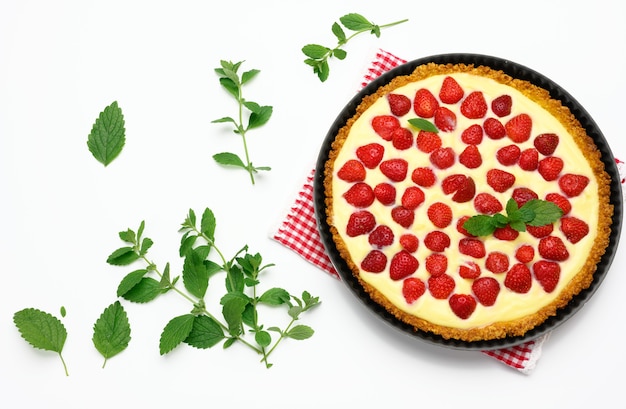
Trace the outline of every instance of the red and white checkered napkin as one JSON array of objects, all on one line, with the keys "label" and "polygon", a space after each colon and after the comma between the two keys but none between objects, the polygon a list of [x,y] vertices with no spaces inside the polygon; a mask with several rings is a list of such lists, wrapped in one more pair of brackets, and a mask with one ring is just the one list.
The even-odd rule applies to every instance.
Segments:
[{"label": "red and white checkered napkin", "polygon": [[[273,239],[294,251],[308,261],[339,280],[341,278],[335,269],[326,253],[317,228],[313,200],[313,183],[315,170],[313,169],[307,177],[287,215],[272,236]],[[543,343],[550,335],[546,334],[536,339],[517,346],[502,349],[482,351],[482,353],[526,374],[531,372],[540,356]],[[378,76],[396,66],[405,63],[406,61],[388,52],[380,50],[377,54],[362,82],[363,87]],[[624,162],[617,160],[618,168],[623,176]],[[621,184],[624,184],[624,177]]]}]

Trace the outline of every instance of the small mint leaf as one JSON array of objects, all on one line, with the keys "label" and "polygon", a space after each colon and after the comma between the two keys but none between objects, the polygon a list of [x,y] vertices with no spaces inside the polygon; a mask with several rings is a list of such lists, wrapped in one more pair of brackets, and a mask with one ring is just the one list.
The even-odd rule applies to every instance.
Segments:
[{"label": "small mint leaf", "polygon": [[125,144],[125,136],[124,117],[121,108],[120,109],[116,100],[101,112],[96,120],[88,137],[87,143],[89,150],[95,158],[105,166],[109,165],[120,153]]},{"label": "small mint leaf", "polygon": [[494,218],[490,216],[486,215],[477,215],[469,218],[462,226],[471,234],[475,236],[484,236],[492,234],[495,230],[497,226]]},{"label": "small mint leaf", "polygon": [[412,118],[407,121],[411,124],[411,125],[419,130],[422,130],[430,132],[437,133],[439,132],[438,128],[431,122],[425,119],[421,118]]},{"label": "small mint leaf", "polygon": [[319,60],[325,57],[328,52],[329,54],[330,48],[315,44],[309,44],[302,47],[302,52],[308,57],[315,60]]},{"label": "small mint leaf", "polygon": [[139,259],[139,255],[136,253],[132,247],[121,247],[116,250],[112,253],[111,253],[107,259],[107,263],[113,265],[123,266],[128,265]]},{"label": "small mint leaf", "polygon": [[344,31],[341,26],[337,23],[335,21],[332,26],[332,32],[335,36],[337,39],[339,44],[343,44],[346,40],[346,35]]},{"label": "small mint leaf", "polygon": [[556,222],[563,214],[562,210],[559,206],[552,202],[538,199],[534,199],[525,203],[522,207],[522,209],[527,209],[535,214],[532,220],[527,221],[527,224],[533,226],[542,226]]},{"label": "small mint leaf", "polygon": [[243,73],[242,76],[241,83],[242,85],[246,83],[256,76],[259,72],[260,74],[260,70],[256,69],[252,69]]},{"label": "small mint leaf", "polygon": [[343,16],[339,19],[341,23],[348,29],[353,31],[357,31],[370,30],[374,28],[373,24],[363,16],[357,13],[350,13]]},{"label": "small mint leaf", "polygon": [[224,152],[213,155],[213,159],[219,164],[227,166],[234,166],[239,167],[246,168],[243,162],[238,155],[228,152]]},{"label": "small mint leaf", "polygon": [[314,331],[311,327],[304,325],[296,325],[287,332],[286,335],[288,337],[297,340],[304,340],[309,338],[313,336]]},{"label": "small mint leaf", "polygon": [[165,355],[187,339],[192,330],[195,319],[195,315],[190,314],[180,316],[176,317],[169,321],[165,327],[161,335],[159,345],[160,354]]},{"label": "small mint leaf", "polygon": [[203,349],[209,348],[221,342],[225,337],[222,327],[212,318],[205,315],[200,315],[195,317],[191,331],[184,342],[193,347]]},{"label": "small mint leaf", "polygon": [[526,223],[522,221],[518,220],[514,221],[511,221],[510,224],[509,224],[511,228],[519,232],[523,232],[526,231]]},{"label": "small mint leaf", "polygon": [[126,349],[130,341],[131,330],[126,312],[120,302],[117,301],[106,308],[94,324],[94,331],[92,341],[95,347],[105,359],[103,366],[104,367],[108,359],[116,355]]}]

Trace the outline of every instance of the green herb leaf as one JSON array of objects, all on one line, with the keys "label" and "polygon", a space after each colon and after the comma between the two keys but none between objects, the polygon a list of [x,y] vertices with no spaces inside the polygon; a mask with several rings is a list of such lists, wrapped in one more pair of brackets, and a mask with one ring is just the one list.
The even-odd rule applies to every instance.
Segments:
[{"label": "green herb leaf", "polygon": [[357,13],[350,13],[343,16],[339,19],[342,24],[348,29],[354,31],[358,31],[369,30],[375,25],[372,23],[363,16]]},{"label": "green herb leaf", "polygon": [[118,354],[127,348],[130,341],[131,329],[126,312],[120,302],[117,301],[106,308],[94,324],[94,331],[92,339],[95,347],[105,359],[103,365],[104,368],[108,359]]},{"label": "green herb leaf", "polygon": [[208,237],[212,243],[215,239],[216,219],[211,209],[206,208],[203,213],[201,219],[201,224],[200,229],[201,233]]},{"label": "green herb leaf", "polygon": [[203,349],[210,348],[225,339],[224,333],[219,323],[212,318],[205,315],[200,315],[195,317],[191,331],[184,342],[193,347]]},{"label": "green herb leaf", "polygon": [[286,335],[290,338],[297,340],[304,340],[310,338],[314,334],[314,330],[308,326],[304,325],[296,325],[289,330]]},{"label": "green herb leaf", "polygon": [[61,317],[65,318],[63,317],[65,317],[67,312],[65,307],[63,306],[60,307],[60,311]]},{"label": "green herb leaf", "polygon": [[346,35],[344,31],[341,26],[338,23],[334,22],[331,29],[333,34],[334,34],[340,44],[344,43],[346,40]]},{"label": "green herb leaf", "polygon": [[290,300],[290,294],[286,290],[279,288],[272,288],[263,293],[259,298],[259,302],[269,305],[280,305],[285,303]]},{"label": "green herb leaf", "polygon": [[482,236],[491,235],[495,231],[496,227],[495,221],[491,216],[485,215],[478,215],[472,217],[465,222],[463,226],[469,233],[475,236]]},{"label": "green herb leaf", "polygon": [[535,226],[541,226],[555,222],[563,215],[563,211],[559,206],[552,202],[537,199],[533,199],[525,203],[522,207],[522,209],[528,208],[530,210],[534,213],[534,219],[526,221],[528,225]]},{"label": "green herb leaf", "polygon": [[421,118],[412,118],[407,121],[411,124],[411,125],[419,130],[422,130],[430,132],[437,133],[439,132],[438,128],[431,122],[425,119]]},{"label": "green herb leaf", "polygon": [[90,151],[95,158],[105,166],[109,164],[120,154],[125,143],[125,134],[124,119],[122,111],[116,100],[111,105],[107,106],[99,115],[92,127],[91,133],[88,136],[87,144]]},{"label": "green herb leaf", "polygon": [[242,330],[242,315],[249,302],[249,300],[241,294],[230,293],[222,298],[221,303],[223,305],[222,312],[223,316],[227,323],[230,335],[237,336],[241,334]]},{"label": "green herb leaf", "polygon": [[192,330],[195,319],[195,315],[190,314],[180,316],[176,317],[169,321],[161,334],[159,346],[160,354],[164,355],[172,351],[174,348],[187,339]]},{"label": "green herb leaf", "polygon": [[118,286],[117,291],[117,297],[123,297],[138,284],[142,281],[143,277],[149,272],[145,269],[140,269],[132,272],[126,275],[122,280]]},{"label": "green herb leaf", "polygon": [[199,298],[203,298],[208,288],[208,273],[202,259],[196,251],[192,250],[185,258],[183,266],[183,271],[182,275],[185,288],[193,295]]},{"label": "green herb leaf", "polygon": [[136,253],[132,247],[123,247],[114,251],[107,259],[107,263],[114,265],[122,266],[124,265],[128,265],[139,259],[139,255]]},{"label": "green herb leaf", "polygon": [[315,44],[309,44],[302,47],[302,51],[306,56],[316,60],[316,59],[320,59],[325,57],[331,50],[330,48]]},{"label": "green herb leaf", "polygon": [[232,166],[240,167],[245,169],[246,167],[242,160],[240,159],[238,155],[232,153],[226,152],[216,154],[212,156],[214,160],[221,165]]},{"label": "green herb leaf", "polygon": [[23,339],[35,348],[55,352],[59,355],[64,367],[66,375],[68,375],[67,367],[62,356],[62,352],[67,336],[67,330],[59,319],[50,314],[34,308],[27,308],[14,313],[13,320]]},{"label": "green herb leaf", "polygon": [[255,334],[255,340],[259,346],[263,347],[264,348],[268,347],[271,343],[272,339],[271,340],[271,335],[266,331],[257,331]]},{"label": "green herb leaf", "polygon": [[273,108],[270,106],[263,106],[258,109],[250,114],[249,121],[247,129],[252,129],[257,128],[263,125],[269,121],[273,112]]},{"label": "green herb leaf", "polygon": [[123,294],[123,298],[131,302],[140,303],[146,303],[153,300],[162,293],[162,289],[159,281],[149,277],[143,277],[138,283],[129,290]]}]

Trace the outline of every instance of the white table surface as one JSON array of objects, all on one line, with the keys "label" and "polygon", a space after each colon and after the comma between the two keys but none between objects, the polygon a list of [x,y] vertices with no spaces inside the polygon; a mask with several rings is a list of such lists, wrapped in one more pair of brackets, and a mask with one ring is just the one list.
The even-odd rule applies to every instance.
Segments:
[{"label": "white table surface", "polygon": [[[345,286],[267,237],[315,162],[322,141],[337,113],[359,88],[363,73],[379,47],[407,59],[449,52],[483,53],[506,58],[540,71],[570,92],[593,116],[618,157],[626,154],[623,107],[626,90],[626,3],[615,1],[436,2],[284,1],[0,1],[0,240],[2,287],[0,302],[0,408],[92,408],[169,406],[252,405],[259,407],[408,407],[428,405],[476,407],[587,407],[600,399],[623,406],[624,339],[623,335],[626,256],[621,251],[599,290],[579,313],[553,332],[534,371],[526,376],[483,354],[435,347],[391,329],[362,307]],[[146,220],[146,234],[154,240],[152,259],[180,270],[178,228],[189,208],[199,211],[209,206],[218,218],[217,245],[230,255],[245,244],[275,265],[266,280],[297,294],[305,289],[321,298],[323,304],[300,320],[317,331],[310,340],[284,342],[272,357],[275,366],[267,371],[255,355],[244,348],[197,350],[183,345],[163,358],[158,351],[159,332],[171,317],[188,312],[188,305],[173,294],[147,306],[124,302],[133,329],[130,347],[101,368],[102,359],[91,343],[92,325],[104,308],[115,300],[116,285],[129,269],[111,267],[104,260],[120,243],[116,233]],[[244,68],[262,70],[246,90],[248,98],[275,108],[269,124],[249,134],[250,153],[255,164],[273,167],[251,186],[244,172],[220,168],[210,157],[220,151],[241,152],[241,141],[223,126],[209,121],[235,112],[234,102],[223,92],[213,71],[221,59],[244,62]],[[407,23],[383,31],[380,38],[364,34],[347,43],[348,59],[332,61],[329,81],[321,84],[302,61],[301,47],[308,43],[335,44],[330,25],[349,11],[360,13],[379,24],[410,18]],[[34,350],[21,339],[11,320],[15,311],[31,306],[58,315],[61,305],[68,310],[63,322],[69,334],[63,353],[71,375],[67,378],[56,355]],[[116,100],[125,114],[127,143],[121,155],[106,169],[93,158],[86,148],[87,136],[99,111]]]}]

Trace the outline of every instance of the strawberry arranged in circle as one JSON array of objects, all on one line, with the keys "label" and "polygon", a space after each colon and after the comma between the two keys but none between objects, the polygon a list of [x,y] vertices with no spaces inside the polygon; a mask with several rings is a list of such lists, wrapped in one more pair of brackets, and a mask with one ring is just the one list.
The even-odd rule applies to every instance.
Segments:
[{"label": "strawberry arranged in circle", "polygon": [[394,116],[390,115],[380,115],[373,118],[371,123],[372,127],[377,134],[382,138],[387,141],[391,141],[393,131],[400,127],[400,123],[398,119]]},{"label": "strawberry arranged in circle", "polygon": [[381,172],[391,180],[397,182],[403,181],[406,177],[408,170],[408,162],[404,159],[398,158],[386,160],[380,163],[379,168]]},{"label": "strawberry arranged in circle", "polygon": [[414,277],[410,277],[403,280],[402,293],[405,299],[408,304],[412,304],[424,294],[426,290],[426,287],[423,281]]},{"label": "strawberry arranged in circle", "polygon": [[449,76],[444,78],[439,94],[439,97],[442,102],[448,104],[454,104],[458,102],[463,98],[464,94],[463,90],[455,79]]},{"label": "strawberry arranged in circle", "polygon": [[425,199],[425,195],[423,191],[419,187],[415,186],[409,186],[404,192],[401,198],[401,203],[404,208],[411,210],[415,209],[423,203]]},{"label": "strawberry arranged in circle", "polygon": [[439,231],[431,231],[425,236],[424,241],[424,245],[429,249],[434,252],[442,252],[450,246],[451,242],[450,238],[445,232]]},{"label": "strawberry arranged in circle", "polygon": [[516,250],[515,254],[515,258],[521,263],[529,263],[533,260],[535,255],[535,251],[533,247],[530,245],[526,244],[521,246]]},{"label": "strawberry arranged in circle", "polygon": [[553,154],[557,147],[559,142],[559,138],[557,134],[553,133],[545,133],[537,136],[533,141],[533,143],[538,152],[545,156],[549,156]]},{"label": "strawberry arranged in circle", "polygon": [[440,228],[444,228],[451,224],[453,215],[452,210],[447,204],[440,202],[436,202],[431,204],[427,210],[427,216],[434,226]]},{"label": "strawberry arranged in circle", "polygon": [[366,210],[361,210],[352,213],[349,218],[348,223],[346,227],[346,231],[347,235],[351,237],[355,237],[360,235],[367,234],[374,229],[376,225],[376,221],[374,215],[370,212]]},{"label": "strawberry arranged in circle", "polygon": [[439,107],[439,103],[436,98],[429,90],[425,89],[419,89],[416,93],[413,102],[413,107],[414,111],[419,117],[426,118],[430,118],[434,117],[435,113]]},{"label": "strawberry arranged in circle", "polygon": [[416,138],[416,144],[418,149],[423,152],[430,153],[442,147],[442,143],[441,137],[437,134],[433,132],[428,131],[420,130]]},{"label": "strawberry arranged in circle", "polygon": [[413,145],[413,134],[408,128],[400,127],[392,132],[392,145],[398,150],[405,150],[411,148]]},{"label": "strawberry arranged in circle", "polygon": [[494,237],[500,240],[507,241],[511,241],[515,240],[519,236],[519,232],[511,227],[510,225],[505,225],[507,226],[496,228],[493,234]]},{"label": "strawberry arranged in circle", "polygon": [[568,241],[574,244],[578,242],[586,236],[589,232],[589,225],[584,221],[578,218],[574,217],[562,217],[560,221],[561,221],[560,229],[563,233]]},{"label": "strawberry arranged in circle", "polygon": [[447,270],[448,266],[448,259],[444,254],[440,253],[433,253],[426,257],[425,262],[425,267],[428,272],[433,276],[444,274]]},{"label": "strawberry arranged in circle", "polygon": [[538,251],[541,256],[545,259],[555,261],[563,261],[569,258],[569,253],[566,247],[561,238],[554,236],[548,236],[540,239],[538,247]]},{"label": "strawberry arranged in circle", "polygon": [[495,303],[500,292],[500,285],[498,281],[492,277],[481,277],[472,282],[472,291],[476,297],[479,303],[485,306],[493,306]]},{"label": "strawberry arranged in circle", "polygon": [[393,114],[400,117],[406,115],[410,111],[412,107],[412,102],[407,96],[400,94],[391,93],[387,95],[387,99],[389,104],[390,110]]},{"label": "strawberry arranged in circle", "polygon": [[529,234],[536,238],[543,238],[548,236],[553,233],[554,228],[553,224],[545,224],[547,225],[537,226],[526,225],[526,229]]},{"label": "strawberry arranged in circle", "polygon": [[538,199],[538,195],[532,189],[525,187],[518,187],[513,190],[512,197],[517,204],[518,208],[522,207],[525,204],[529,201],[534,199]]},{"label": "strawberry arranged in circle", "polygon": [[490,169],[487,173],[487,181],[488,185],[492,187],[495,191],[501,193],[509,189],[514,184],[516,179],[515,175],[509,172],[504,171],[500,169]]},{"label": "strawberry arranged in circle", "polygon": [[389,226],[383,225],[379,225],[369,234],[368,238],[368,242],[373,246],[380,248],[393,244],[394,240],[394,235],[393,231]]},{"label": "strawberry arranged in circle", "polygon": [[338,170],[337,176],[341,179],[348,182],[355,182],[364,181],[366,176],[366,170],[363,164],[359,161],[354,159],[350,159]]},{"label": "strawberry arranged in circle", "polygon": [[429,158],[431,163],[436,167],[440,169],[446,169],[452,166],[455,162],[456,158],[454,150],[450,147],[446,147],[444,148],[439,148],[432,151]]},{"label": "strawberry arranged in circle", "polygon": [[375,186],[373,191],[376,198],[381,204],[386,205],[390,205],[395,203],[396,197],[396,188],[392,185],[386,182],[382,182]]},{"label": "strawberry arranged in circle", "polygon": [[543,289],[548,293],[553,292],[557,285],[559,281],[560,277],[560,267],[558,263],[544,260],[541,260],[533,264],[533,271],[535,279],[539,282]]},{"label": "strawberry arranged in circle", "polygon": [[549,156],[539,161],[537,170],[546,181],[553,181],[557,179],[562,170],[564,166],[564,162],[561,158],[553,156]]},{"label": "strawberry arranged in circle", "polygon": [[459,276],[466,279],[474,279],[478,278],[481,274],[481,269],[479,265],[471,261],[469,261],[459,266]]},{"label": "strawberry arranged in circle", "polygon": [[477,124],[472,124],[461,133],[461,139],[465,144],[472,145],[477,145],[481,143],[483,138],[483,134],[484,132],[482,127]]},{"label": "strawberry arranged in circle", "polygon": [[526,141],[530,138],[532,129],[532,119],[528,114],[522,113],[510,119],[505,125],[506,133],[511,140],[517,143],[521,143]]},{"label": "strawberry arranged in circle", "polygon": [[452,194],[452,199],[454,202],[461,203],[467,202],[473,199],[476,191],[474,180],[470,177],[460,174],[454,174],[446,177],[442,182],[442,191],[447,195]]},{"label": "strawberry arranged in circle", "polygon": [[455,294],[450,297],[449,302],[450,307],[453,312],[461,319],[465,319],[469,318],[474,311],[476,307],[476,301],[471,295],[463,294]]},{"label": "strawberry arranged in circle", "polygon": [[569,174],[564,174],[558,181],[559,186],[565,195],[570,198],[580,195],[589,183],[589,178],[583,175]]},{"label": "strawberry arranged in circle", "polygon": [[568,215],[571,210],[571,204],[568,198],[558,193],[548,193],[545,198],[545,200],[555,203],[563,211],[563,215]]},{"label": "strawberry arranged in circle", "polygon": [[496,154],[496,158],[500,164],[505,166],[509,166],[513,165],[517,163],[520,157],[521,153],[521,149],[516,145],[512,144],[503,147],[497,150]]},{"label": "strawberry arranged in circle", "polygon": [[449,132],[453,131],[456,127],[457,121],[456,114],[448,108],[444,107],[439,107],[436,111],[434,117],[434,122],[436,127],[440,130],[444,132]]},{"label": "strawberry arranged in circle", "polygon": [[459,162],[469,169],[474,169],[480,167],[482,163],[482,157],[476,145],[468,145],[459,155]]},{"label": "strawberry arranged in circle", "polygon": [[492,101],[491,106],[492,111],[496,116],[501,117],[507,116],[511,113],[512,105],[512,100],[511,96],[507,95],[501,95],[496,98]]},{"label": "strawberry arranged in circle", "polygon": [[361,263],[361,267],[364,271],[374,273],[379,273],[385,270],[387,263],[387,257],[382,251],[378,250],[371,250],[366,256]]},{"label": "strawberry arranged in circle", "polygon": [[446,274],[442,274],[434,276],[430,276],[427,282],[429,291],[432,296],[437,299],[447,299],[453,291],[456,285],[454,279],[450,275]]},{"label": "strawberry arranged in circle", "polygon": [[518,162],[518,166],[522,169],[528,171],[534,171],[537,169],[539,160],[538,151],[534,148],[529,148],[524,150],[520,153],[520,157]]},{"label": "strawberry arranged in circle", "polygon": [[405,278],[411,275],[416,271],[419,266],[419,261],[411,254],[405,250],[401,250],[392,257],[390,264],[389,270],[390,278],[393,280],[400,280]]},{"label": "strawberry arranged in circle", "polygon": [[380,163],[384,155],[384,147],[377,143],[371,143],[357,148],[356,153],[357,158],[363,163],[366,168],[373,169],[377,167]]},{"label": "strawberry arranged in circle", "polygon": [[473,91],[465,98],[461,104],[460,109],[461,113],[467,118],[472,119],[477,119],[482,118],[487,114],[488,107],[483,94],[481,91]]},{"label": "strawberry arranged in circle", "polygon": [[399,241],[402,248],[411,253],[413,253],[418,250],[419,244],[419,240],[414,234],[408,233],[404,233],[406,234],[401,235]]},{"label": "strawberry arranged in circle", "polygon": [[467,237],[463,238],[459,241],[458,248],[460,253],[466,255],[479,259],[485,257],[486,251],[484,244],[480,239]]},{"label": "strawberry arranged in circle", "polygon": [[528,292],[532,286],[532,275],[530,269],[526,265],[521,263],[518,263],[513,265],[509,271],[506,274],[504,282],[505,287],[516,293],[524,294]]},{"label": "strawberry arranged in circle", "polygon": [[503,206],[500,202],[496,197],[489,193],[480,193],[475,196],[473,204],[477,212],[482,214],[491,215],[501,212],[503,210]]},{"label": "strawberry arranged in circle", "polygon": [[391,211],[391,215],[393,220],[401,226],[406,228],[410,227],[413,223],[415,218],[415,214],[413,210],[407,209],[402,206],[395,206]]},{"label": "strawberry arranged in circle", "polygon": [[493,251],[488,254],[486,260],[485,265],[486,269],[495,274],[505,273],[509,268],[509,259],[507,255],[501,252],[497,251]]},{"label": "strawberry arranged in circle", "polygon": [[496,140],[504,138],[506,135],[506,130],[504,125],[497,119],[491,117],[484,120],[483,128],[486,135],[491,139]]},{"label": "strawberry arranged in circle", "polygon": [[348,203],[355,207],[361,208],[365,208],[370,206],[374,202],[375,198],[374,192],[370,185],[364,182],[357,182],[350,187],[348,191],[345,192],[343,196]]},{"label": "strawberry arranged in circle", "polygon": [[412,172],[411,179],[414,183],[422,187],[430,187],[434,185],[436,180],[435,174],[434,174],[433,170],[427,167],[418,167]]}]

